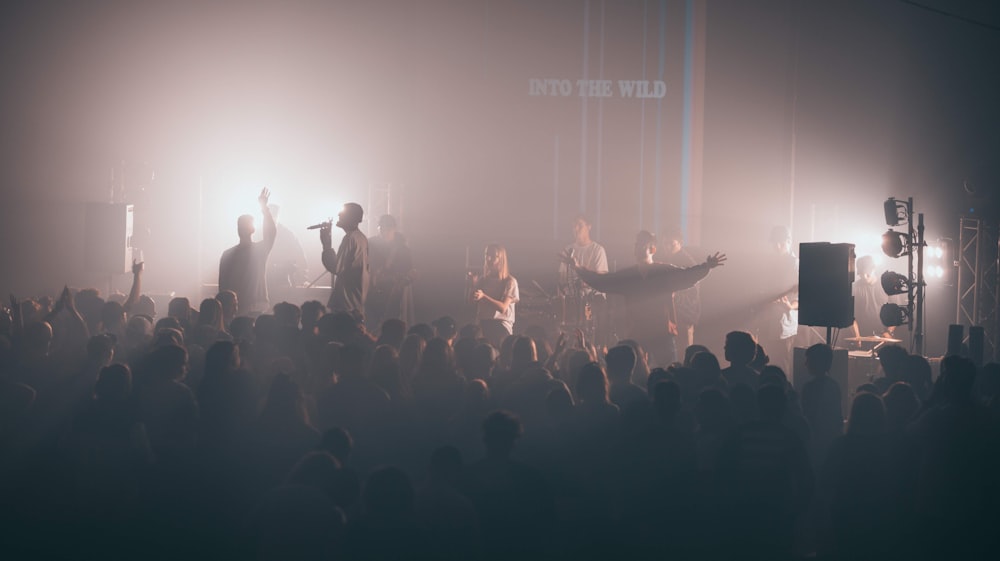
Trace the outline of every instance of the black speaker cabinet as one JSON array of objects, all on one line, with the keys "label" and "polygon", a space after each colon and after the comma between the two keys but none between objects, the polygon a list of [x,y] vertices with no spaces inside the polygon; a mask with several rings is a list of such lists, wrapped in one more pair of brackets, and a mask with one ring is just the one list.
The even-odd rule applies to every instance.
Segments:
[{"label": "black speaker cabinet", "polygon": [[825,242],[817,243],[801,243],[799,249],[799,323],[805,325],[843,328],[851,326],[854,321],[854,300],[852,292],[852,285],[855,279],[855,257],[854,244],[833,244]]},{"label": "black speaker cabinet", "polygon": [[123,274],[131,271],[132,252],[131,241],[133,230],[133,204],[87,203],[86,209],[84,251],[85,269],[89,272],[108,274]]}]

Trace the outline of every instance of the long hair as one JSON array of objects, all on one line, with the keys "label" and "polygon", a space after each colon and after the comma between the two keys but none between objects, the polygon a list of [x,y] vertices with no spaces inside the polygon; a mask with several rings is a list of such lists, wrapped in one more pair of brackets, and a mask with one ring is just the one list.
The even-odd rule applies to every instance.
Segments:
[{"label": "long hair", "polygon": [[[500,280],[505,280],[510,276],[509,273],[507,255],[505,248],[498,244],[490,244],[486,246],[485,252],[496,251],[499,257],[497,269],[497,275]],[[484,259],[483,276],[485,278],[490,276],[492,272],[488,263]]]}]

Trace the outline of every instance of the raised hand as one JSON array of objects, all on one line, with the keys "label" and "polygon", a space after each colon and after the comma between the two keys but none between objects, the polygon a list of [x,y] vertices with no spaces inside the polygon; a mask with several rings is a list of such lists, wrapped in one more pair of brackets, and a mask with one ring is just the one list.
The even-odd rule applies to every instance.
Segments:
[{"label": "raised hand", "polygon": [[332,247],[332,239],[331,226],[329,223],[325,223],[320,229],[320,238],[323,249]]},{"label": "raised hand", "polygon": [[263,209],[267,207],[270,195],[269,188],[263,188],[258,197],[258,201]]},{"label": "raised hand", "polygon": [[718,252],[714,254],[708,256],[705,263],[710,268],[714,268],[723,265],[727,259],[726,254]]},{"label": "raised hand", "polygon": [[132,269],[132,274],[137,275],[142,273],[144,269],[144,261],[137,261],[133,258]]}]

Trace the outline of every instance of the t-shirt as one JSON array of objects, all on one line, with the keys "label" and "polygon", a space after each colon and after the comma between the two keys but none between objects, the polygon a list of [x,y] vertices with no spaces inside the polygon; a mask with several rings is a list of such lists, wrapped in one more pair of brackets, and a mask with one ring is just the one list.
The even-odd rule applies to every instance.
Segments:
[{"label": "t-shirt", "polygon": [[331,249],[323,252],[322,259],[325,268],[335,275],[334,284],[329,303],[330,310],[336,312],[345,311],[359,314],[363,318],[369,282],[368,239],[359,229],[346,232],[336,253]]},{"label": "t-shirt", "polygon": [[505,312],[500,312],[489,302],[483,300],[477,301],[477,320],[494,319],[500,321],[510,334],[512,333],[515,320],[515,310],[516,304],[519,300],[519,292],[517,280],[512,275],[502,280],[492,277],[480,278],[474,287],[481,290],[490,297],[501,302],[508,298],[513,299]]}]

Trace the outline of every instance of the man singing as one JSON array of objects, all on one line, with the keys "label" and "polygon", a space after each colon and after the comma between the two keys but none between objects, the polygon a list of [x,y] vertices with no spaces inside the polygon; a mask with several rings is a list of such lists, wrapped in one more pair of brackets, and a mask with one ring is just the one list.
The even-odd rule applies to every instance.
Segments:
[{"label": "man singing", "polygon": [[369,282],[368,239],[358,228],[363,218],[363,208],[357,203],[346,203],[338,216],[337,226],[346,232],[336,253],[332,247],[331,226],[327,224],[320,228],[320,237],[323,249],[322,262],[325,268],[334,275],[334,283],[328,306],[332,312],[346,311],[363,321],[365,305]]}]

